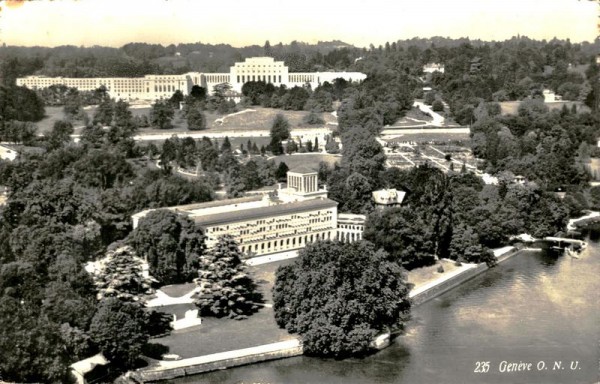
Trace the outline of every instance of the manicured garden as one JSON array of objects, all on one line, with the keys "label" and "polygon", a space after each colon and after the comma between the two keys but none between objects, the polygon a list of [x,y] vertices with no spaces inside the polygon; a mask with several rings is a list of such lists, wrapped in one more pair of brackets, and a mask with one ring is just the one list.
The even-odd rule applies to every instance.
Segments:
[{"label": "manicured garden", "polygon": [[[294,337],[286,331],[279,328],[275,322],[273,310],[268,304],[272,304],[272,289],[275,278],[275,272],[279,266],[291,263],[294,260],[285,260],[252,267],[248,267],[262,295],[266,305],[244,320],[236,320],[225,318],[203,317],[201,325],[176,331],[172,331],[170,335],[152,340],[153,343],[159,343],[170,347],[169,353],[176,354],[184,358],[198,356],[256,346],[286,340]],[[191,308],[188,304],[184,304],[159,308],[169,313],[182,313],[182,310]],[[178,290],[176,285],[168,287],[167,291],[179,294],[190,287],[187,283],[184,288]]]}]

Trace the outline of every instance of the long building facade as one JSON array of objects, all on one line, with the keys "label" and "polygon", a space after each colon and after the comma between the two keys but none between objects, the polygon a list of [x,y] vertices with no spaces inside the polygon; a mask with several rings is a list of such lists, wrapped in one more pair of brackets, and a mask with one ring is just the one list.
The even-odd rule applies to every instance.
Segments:
[{"label": "long building facade", "polygon": [[[247,197],[165,208],[187,216],[203,230],[209,248],[215,245],[219,237],[225,235],[232,235],[239,244],[241,251],[251,257],[302,249],[309,243],[320,240],[359,241],[362,237],[365,217],[361,215],[338,215],[337,202],[327,198],[327,191],[317,187],[317,173],[311,170],[300,169],[288,172],[288,188],[277,189],[275,194]],[[132,216],[134,229],[138,225],[139,221],[153,210],[146,210]],[[352,236],[346,235],[352,231]]]},{"label": "long building facade", "polygon": [[17,79],[16,84],[32,89],[41,89],[56,85],[63,85],[85,91],[93,91],[104,85],[112,98],[127,100],[153,100],[170,97],[177,90],[181,91],[184,95],[188,95],[194,85],[202,86],[211,92],[216,85],[228,83],[234,92],[241,93],[242,86],[248,81],[263,81],[277,86],[284,85],[289,88],[296,86],[310,85],[313,89],[325,82],[333,82],[336,78],[341,78],[347,81],[361,81],[367,78],[365,74],[358,72],[331,72],[289,73],[288,68],[282,61],[276,61],[270,57],[253,57],[237,63],[230,67],[230,73],[209,73],[191,72],[180,75],[149,75],[139,78],[73,78],[59,77],[29,76]]}]

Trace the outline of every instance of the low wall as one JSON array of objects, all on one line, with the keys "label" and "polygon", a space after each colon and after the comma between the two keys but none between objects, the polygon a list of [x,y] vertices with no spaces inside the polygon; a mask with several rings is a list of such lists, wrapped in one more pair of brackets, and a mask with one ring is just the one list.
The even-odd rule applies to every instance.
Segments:
[{"label": "low wall", "polygon": [[303,354],[302,344],[298,343],[295,346],[261,352],[242,354],[241,356],[237,356],[210,361],[178,367],[168,368],[141,369],[131,373],[129,377],[133,382],[142,383],[161,381],[218,370],[266,361],[298,356]]},{"label": "low wall", "polygon": [[[469,269],[435,286],[412,297],[413,306],[418,306],[454,288],[479,275],[488,270],[490,268],[484,263],[480,263],[474,268]],[[497,263],[499,264],[507,260],[520,253],[520,250],[515,248],[497,257]]]}]

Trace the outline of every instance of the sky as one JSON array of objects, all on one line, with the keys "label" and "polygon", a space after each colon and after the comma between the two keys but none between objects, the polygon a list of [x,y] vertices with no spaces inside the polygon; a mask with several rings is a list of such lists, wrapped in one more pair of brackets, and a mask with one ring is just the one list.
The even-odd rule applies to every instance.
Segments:
[{"label": "sky", "polygon": [[256,44],[262,46],[268,39],[271,44],[288,43],[294,40],[310,43],[321,41],[339,40],[361,47],[417,37],[441,36],[454,38],[463,37],[486,40],[504,40],[519,34],[537,39],[568,38],[573,42],[592,41],[599,35],[600,0],[314,0],[287,1],[281,0],[82,0],[30,1],[0,0],[0,41],[8,45],[41,46],[75,45],[80,46],[98,45],[119,47],[129,42],[159,43],[163,45],[198,42],[215,44],[224,43],[238,47]]}]

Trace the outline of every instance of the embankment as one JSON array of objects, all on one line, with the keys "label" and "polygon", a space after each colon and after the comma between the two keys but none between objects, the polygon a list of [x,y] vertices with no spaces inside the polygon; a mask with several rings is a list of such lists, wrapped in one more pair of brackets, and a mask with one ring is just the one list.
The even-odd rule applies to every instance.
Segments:
[{"label": "embankment", "polygon": [[174,361],[160,361],[158,366],[144,368],[134,371],[129,374],[130,381],[141,383],[160,381],[167,380],[207,372],[266,361],[302,355],[303,351],[302,346],[298,338],[285,341],[249,348],[219,353]]},{"label": "embankment", "polygon": [[[490,269],[485,263],[480,263],[473,267],[451,277],[447,279],[440,279],[439,284],[434,284],[429,288],[411,296],[413,302],[413,306],[417,306],[442,294],[458,286]],[[521,251],[514,247],[506,248],[506,251],[496,256],[498,265],[499,264],[507,260],[520,253]]]},{"label": "embankment", "polygon": [[[249,348],[184,359],[176,361],[160,361],[157,365],[130,372],[129,378],[131,382],[141,383],[161,381],[207,372],[272,360],[302,355],[303,351],[300,339],[296,339]],[[481,263],[454,274],[445,275],[427,285],[413,291],[412,297],[414,307],[419,305],[448,291],[486,271],[488,267],[485,263]],[[495,254],[499,264],[522,252],[515,247],[506,247]]]}]

